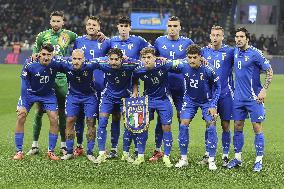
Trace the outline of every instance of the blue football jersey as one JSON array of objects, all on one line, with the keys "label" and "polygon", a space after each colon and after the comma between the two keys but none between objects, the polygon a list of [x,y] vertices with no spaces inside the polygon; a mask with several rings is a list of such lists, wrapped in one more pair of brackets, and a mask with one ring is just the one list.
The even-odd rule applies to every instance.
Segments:
[{"label": "blue football jersey", "polygon": [[232,80],[233,78],[232,72],[234,60],[234,48],[230,47],[226,45],[222,45],[222,46],[219,50],[215,50],[212,48],[206,47],[202,49],[202,55],[215,69],[220,78],[221,86],[221,93],[220,98],[222,98],[226,96],[226,94],[231,93],[232,95],[234,86],[232,86],[233,84]]},{"label": "blue football jersey", "polygon": [[106,87],[104,90],[104,94],[112,98],[116,98],[117,99],[129,97],[132,92],[131,89],[132,88],[131,83],[131,78],[133,74],[133,70],[140,64],[140,61],[133,59],[130,58],[126,60],[123,60],[121,68],[117,69],[112,69],[108,62],[108,57],[100,57],[102,58],[92,59],[91,58],[90,63],[94,64],[97,68],[101,70],[105,73]]},{"label": "blue football jersey", "polygon": [[240,100],[256,100],[258,94],[262,88],[260,80],[260,70],[264,71],[271,67],[269,60],[266,59],[263,54],[260,50],[254,47],[251,46],[245,50],[244,51],[239,48],[235,48],[234,55],[234,67],[236,83],[235,90],[234,98]]},{"label": "blue football jersey", "polygon": [[199,68],[195,69],[196,68],[191,68],[186,58],[180,61],[182,62],[175,68],[179,71],[184,75],[185,89],[185,96],[189,97],[191,100],[197,103],[206,103],[210,101],[212,107],[217,107],[217,102],[219,98],[221,91],[221,85],[220,80],[218,75],[212,66],[208,65],[203,65],[201,64]]},{"label": "blue football jersey", "polygon": [[141,63],[134,71],[134,77],[140,79],[145,82],[144,83],[144,95],[147,95],[151,98],[157,99],[161,99],[166,97],[168,93],[168,72],[172,69],[173,65],[172,61],[168,61],[168,63],[161,63],[161,61],[160,60],[156,60],[155,66],[153,69],[149,70],[145,68],[144,63]]},{"label": "blue football jersey", "polygon": [[62,63],[61,66],[62,72],[66,74],[68,83],[68,94],[79,96],[84,97],[82,96],[94,95],[96,91],[94,87],[93,76],[93,72],[96,67],[86,61],[83,63],[81,69],[77,70],[73,68],[72,62],[71,60],[63,61],[63,65]]},{"label": "blue football jersey", "polygon": [[[158,56],[164,57],[168,59],[172,59],[174,60],[178,59],[182,59],[186,57],[186,51],[187,47],[194,43],[191,39],[184,37],[180,37],[176,40],[170,40],[167,35],[159,37],[158,37],[155,42],[154,47]],[[182,74],[173,73],[169,73],[169,88],[172,90],[184,90],[184,84],[183,79],[184,79]]]},{"label": "blue football jersey", "polygon": [[22,99],[26,98],[27,95],[32,94],[38,96],[44,96],[54,94],[54,86],[56,74],[61,71],[61,59],[56,57],[54,57],[51,61],[49,65],[46,66],[39,63],[41,62],[37,61],[32,61],[29,59],[26,60],[21,73],[22,84],[21,89],[21,95]]},{"label": "blue football jersey", "polygon": [[[86,59],[90,59],[102,57],[106,56],[110,48],[111,48],[109,39],[107,39],[101,43],[97,40],[92,40],[87,37],[87,35],[85,35],[78,37],[75,41],[74,45],[74,49],[78,49],[78,48],[83,50]],[[96,69],[93,74],[94,76],[94,81],[95,87],[97,91],[101,91],[103,90],[105,86],[104,79],[104,73],[100,70]]]},{"label": "blue football jersey", "polygon": [[118,48],[122,50],[123,54],[131,58],[138,59],[139,59],[141,50],[146,47],[151,47],[151,44],[147,42],[144,38],[140,37],[141,36],[130,35],[128,39],[126,40],[121,40],[119,36],[115,36],[110,39],[110,42],[111,48]]}]

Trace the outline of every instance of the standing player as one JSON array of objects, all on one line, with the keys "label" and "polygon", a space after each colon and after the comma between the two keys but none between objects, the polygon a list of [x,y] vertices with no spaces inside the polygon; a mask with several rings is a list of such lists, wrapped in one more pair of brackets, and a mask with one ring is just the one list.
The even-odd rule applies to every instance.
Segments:
[{"label": "standing player", "polygon": [[[167,27],[167,35],[157,38],[154,45],[157,55],[163,57],[174,60],[178,59],[182,59],[186,57],[186,50],[189,45],[193,44],[193,41],[191,39],[181,36],[180,35],[181,27],[180,18],[173,16],[168,20]],[[173,73],[169,73],[169,77],[168,81],[169,85],[169,89],[173,99],[174,104],[176,108],[178,120],[179,119],[181,110],[184,91],[184,79],[182,74]],[[149,161],[155,161],[164,156],[161,151],[161,147],[162,143],[163,133],[161,125],[159,118],[155,130],[155,142],[156,148],[153,154]]]},{"label": "standing player", "polygon": [[[148,95],[149,112],[150,116],[150,120],[154,120],[154,113],[156,110],[161,120],[163,132],[164,152],[163,161],[168,168],[173,166],[169,158],[173,141],[172,137],[171,126],[173,113],[172,104],[172,100],[169,94],[168,87],[168,72],[172,69],[173,65],[172,62],[164,64],[156,58],[155,54],[155,48],[145,48],[140,52],[142,64],[135,69],[134,72],[135,84],[134,89],[133,96],[137,96],[138,92],[138,79],[144,80],[144,95]],[[133,163],[138,165],[145,162],[144,155],[148,131],[137,134],[138,157]]]},{"label": "standing player", "polygon": [[[130,58],[139,59],[140,53],[140,52],[144,47],[148,47],[151,46],[145,39],[139,36],[131,35],[130,36],[131,26],[131,21],[129,17],[120,17],[117,26],[119,35],[115,36],[110,39],[111,47],[112,48],[118,48],[122,50],[123,54]],[[117,115],[121,115],[116,113],[112,115],[116,118],[114,119],[112,123],[111,129],[112,147],[111,153],[109,154],[109,158],[117,157],[117,146],[120,133],[120,117]],[[132,137],[135,141],[135,138],[132,134],[131,132],[126,129],[124,131],[123,144],[124,152],[129,152],[130,147],[132,139]],[[137,154],[137,152],[136,141],[135,144],[135,154]]]},{"label": "standing player", "polygon": [[208,137],[206,143],[207,149],[209,152],[209,170],[216,170],[217,168],[215,163],[215,159],[218,140],[216,129],[217,107],[217,102],[219,98],[221,90],[221,84],[219,80],[219,77],[216,73],[213,68],[209,66],[210,65],[205,66],[201,64],[202,59],[200,46],[196,45],[190,45],[187,49],[187,58],[182,60],[182,64],[178,64],[177,70],[181,71],[185,78],[185,85],[186,87],[183,102],[181,114],[181,121],[179,131],[179,143],[181,155],[179,162],[174,166],[179,167],[188,166],[187,154],[189,142],[189,125],[191,121],[194,117],[197,112],[198,108],[200,107],[202,111],[203,118],[206,122]]},{"label": "standing player", "polygon": [[79,114],[83,110],[86,117],[86,123],[88,127],[87,138],[87,158],[91,161],[95,161],[95,157],[93,155],[93,151],[95,140],[95,124],[94,117],[96,113],[98,103],[93,81],[92,79],[93,77],[94,66],[86,62],[84,56],[84,51],[80,49],[75,49],[72,53],[72,64],[65,60],[66,64],[62,63],[62,72],[66,73],[67,78],[68,82],[68,92],[66,98],[66,123],[67,121],[66,130],[66,135],[67,139],[66,143],[67,147],[67,154],[60,159],[67,160],[73,157],[73,147],[75,134],[74,125]]},{"label": "standing player", "polygon": [[[81,49],[84,51],[84,55],[87,60],[90,59],[107,56],[106,55],[107,53],[110,48],[110,43],[108,39],[102,42],[98,40],[98,34],[100,30],[100,20],[99,18],[94,16],[90,16],[87,21],[86,26],[86,30],[87,34],[79,37],[75,40],[74,47],[74,49]],[[76,133],[77,141],[77,146],[75,150],[74,151],[74,156],[78,156],[83,154],[83,149],[82,144],[83,140],[84,124],[76,124],[78,123],[82,123],[81,119],[80,121],[75,124]],[[100,100],[101,93],[105,87],[104,78],[104,73],[100,70],[96,69],[93,74],[94,78],[94,82],[96,91],[97,92],[98,100]],[[80,119],[84,118],[84,116],[79,116],[78,119]],[[98,114],[98,109],[97,112]]]},{"label": "standing player", "polygon": [[[232,72],[234,57],[234,49],[222,43],[224,36],[224,31],[222,27],[218,26],[212,26],[211,31],[210,38],[212,47],[206,47],[202,49],[202,55],[210,64],[214,66],[217,73],[220,77],[221,85],[221,92],[220,97],[217,104],[217,112],[219,113],[221,120],[221,124],[223,132],[222,135],[222,140],[223,154],[222,156],[223,166],[227,166],[229,161],[228,157],[230,146],[231,137],[230,132],[230,121],[232,118],[232,97],[233,93],[232,88],[230,81],[232,80]],[[207,149],[205,155],[200,163],[204,164],[208,163],[209,153]],[[205,135],[205,145],[208,137],[207,129]]]},{"label": "standing player", "polygon": [[39,50],[39,61],[28,61],[24,66],[21,74],[22,82],[21,91],[21,95],[18,102],[17,109],[17,119],[15,133],[15,141],[17,152],[13,159],[20,160],[24,157],[22,148],[23,144],[24,136],[24,126],[28,112],[34,103],[38,102],[42,108],[42,109],[46,111],[50,122],[49,138],[48,157],[52,160],[60,160],[54,153],[54,149],[57,141],[58,135],[58,125],[57,102],[56,97],[54,91],[54,84],[58,68],[59,63],[53,59],[53,53],[54,49],[51,44],[44,44]]},{"label": "standing player", "polygon": [[[64,24],[64,13],[61,11],[55,11],[50,14],[50,21],[51,29],[46,30],[38,34],[33,51],[33,54],[38,53],[42,44],[49,43],[53,44],[54,50],[54,55],[66,56],[69,45],[74,42],[77,36],[74,32],[67,30],[62,28]],[[66,154],[66,148],[65,129],[66,125],[65,110],[65,98],[67,91],[67,80],[65,74],[59,72],[56,77],[55,84],[55,91],[58,104],[59,126],[60,133],[61,137],[61,152]],[[36,154],[39,152],[38,145],[38,141],[42,124],[42,120],[43,112],[41,107],[37,105],[35,116],[33,127],[33,142],[31,150],[28,153],[28,155]]]},{"label": "standing player", "polygon": [[[254,166],[254,171],[262,171],[262,161],[264,149],[264,136],[262,128],[262,123],[265,119],[264,100],[266,96],[266,92],[272,80],[273,75],[273,71],[269,62],[264,56],[261,51],[249,45],[249,34],[246,28],[242,27],[237,29],[235,35],[235,39],[237,47],[234,53],[234,68],[236,80],[236,84],[233,105],[233,117],[235,121],[234,130],[235,130],[233,139],[234,143],[235,157],[227,166],[229,169],[235,167],[241,166],[242,162],[241,154],[244,143],[244,135],[243,133],[244,121],[249,113],[254,132],[255,132],[255,137],[254,141],[256,153],[256,158]],[[261,70],[266,72],[265,82],[263,86],[261,86],[260,77],[260,72]]]}]

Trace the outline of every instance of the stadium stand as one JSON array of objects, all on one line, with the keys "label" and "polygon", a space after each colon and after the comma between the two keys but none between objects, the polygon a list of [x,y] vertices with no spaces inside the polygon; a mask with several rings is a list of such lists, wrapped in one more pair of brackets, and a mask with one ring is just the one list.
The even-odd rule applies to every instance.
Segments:
[{"label": "stadium stand", "polygon": [[[15,43],[21,43],[22,48],[30,48],[34,42],[37,34],[45,29],[49,28],[49,14],[54,10],[64,10],[66,18],[65,27],[79,34],[84,34],[85,29],[84,24],[85,19],[90,15],[98,15],[102,20],[101,26],[104,33],[108,36],[112,36],[116,34],[115,24],[118,17],[122,15],[126,15],[133,11],[154,11],[162,13],[168,12],[181,18],[182,24],[182,35],[190,37],[194,42],[204,46],[208,44],[211,25],[225,25],[226,18],[230,11],[223,10],[231,10],[235,4],[233,0],[226,1],[216,0],[180,0],[174,1],[168,0],[164,1],[160,0],[147,1],[139,0],[117,1],[111,0],[99,0],[95,1],[91,0],[72,0],[56,1],[48,0],[44,1],[22,0],[2,0],[0,6],[1,10],[0,15],[1,19],[0,34],[0,47],[9,47]],[[251,43],[261,50],[267,50],[271,54],[280,54],[277,40],[275,36],[260,36],[258,39],[252,34]],[[228,43],[233,45],[234,41],[233,37],[227,36]]]}]

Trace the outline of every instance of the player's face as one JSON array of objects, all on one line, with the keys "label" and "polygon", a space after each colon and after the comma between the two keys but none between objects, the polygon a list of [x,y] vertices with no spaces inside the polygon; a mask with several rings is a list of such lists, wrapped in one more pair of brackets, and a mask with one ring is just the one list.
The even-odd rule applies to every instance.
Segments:
[{"label": "player's face", "polygon": [[178,21],[168,21],[167,28],[168,35],[172,37],[178,36],[180,32],[181,28],[180,22]]},{"label": "player's face", "polygon": [[199,68],[200,66],[202,57],[198,54],[187,54],[187,58],[191,67],[194,68]]},{"label": "player's face", "polygon": [[131,28],[129,24],[119,24],[117,25],[118,31],[120,36],[124,38],[124,37],[128,37],[131,30]]},{"label": "player's face", "polygon": [[141,56],[141,60],[144,64],[146,69],[153,69],[155,65],[156,56],[151,53],[147,53],[145,54],[144,54]]},{"label": "player's face", "polygon": [[52,58],[53,58],[53,52],[48,52],[47,50],[43,49],[42,49],[39,54],[39,60],[41,64],[46,66],[50,64],[48,63],[50,63]]},{"label": "player's face", "polygon": [[121,58],[116,54],[112,54],[110,55],[109,56],[109,62],[110,66],[114,69],[119,69],[121,67],[122,59],[123,58]]},{"label": "player's face", "polygon": [[98,31],[100,31],[100,26],[98,22],[98,21],[90,19],[89,18],[86,24],[86,30],[87,34],[93,36],[93,35],[97,35]]},{"label": "player's face", "polygon": [[243,48],[247,46],[248,45],[248,41],[249,41],[244,32],[240,31],[238,32],[236,32],[235,37],[236,46],[240,48]]},{"label": "player's face", "polygon": [[50,20],[50,24],[52,29],[56,32],[58,31],[63,27],[64,23],[63,17],[59,16],[52,16]]},{"label": "player's face", "polygon": [[72,64],[74,68],[75,69],[79,69],[81,68],[83,63],[85,60],[84,53],[80,51],[73,51],[72,54]]},{"label": "player's face", "polygon": [[211,44],[214,46],[219,46],[221,45],[223,40],[224,40],[224,34],[222,30],[218,30],[212,29],[214,30],[211,30],[210,36]]}]

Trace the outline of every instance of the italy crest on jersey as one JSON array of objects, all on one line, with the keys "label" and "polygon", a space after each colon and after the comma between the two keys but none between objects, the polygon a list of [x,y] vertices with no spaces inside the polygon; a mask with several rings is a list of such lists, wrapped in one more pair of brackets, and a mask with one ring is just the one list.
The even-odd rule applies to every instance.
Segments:
[{"label": "italy crest on jersey", "polygon": [[59,40],[58,38],[58,43],[61,47],[65,47],[69,45],[69,41],[70,39],[67,33],[62,32],[60,35]]},{"label": "italy crest on jersey", "polygon": [[141,133],[147,130],[149,126],[149,120],[148,101],[148,96],[144,97],[132,98],[127,98],[123,99],[123,109],[125,126],[127,129],[133,133]]}]

